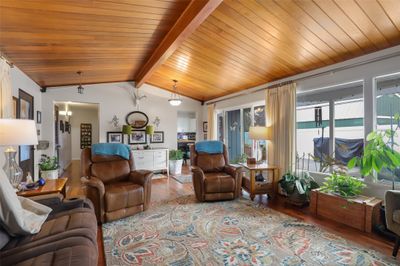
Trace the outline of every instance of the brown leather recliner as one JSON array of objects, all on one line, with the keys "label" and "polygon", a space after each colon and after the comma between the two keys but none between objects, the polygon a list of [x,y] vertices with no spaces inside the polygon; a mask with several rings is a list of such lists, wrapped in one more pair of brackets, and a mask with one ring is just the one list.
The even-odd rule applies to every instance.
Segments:
[{"label": "brown leather recliner", "polygon": [[198,153],[195,149],[195,145],[190,145],[190,154],[193,177],[193,184],[197,200],[202,201],[200,202],[207,201],[232,200],[240,196],[242,179],[242,167],[236,167],[228,164],[228,156],[226,146],[223,144],[223,153],[218,154]]},{"label": "brown leather recliner", "polygon": [[131,155],[129,161],[119,156],[99,155],[92,155],[90,148],[85,148],[81,154],[81,171],[82,181],[86,186],[86,196],[93,202],[98,223],[99,222],[108,222],[132,215],[147,209],[150,203],[151,191],[151,178],[153,174],[151,171],[143,170],[134,170],[133,156]]}]

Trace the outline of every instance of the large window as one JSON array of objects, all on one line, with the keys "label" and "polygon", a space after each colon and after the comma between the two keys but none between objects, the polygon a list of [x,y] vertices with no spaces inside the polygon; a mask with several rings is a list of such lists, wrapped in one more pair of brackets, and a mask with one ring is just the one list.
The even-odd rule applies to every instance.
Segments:
[{"label": "large window", "polygon": [[[312,91],[308,93],[299,94],[297,98],[297,155],[300,161],[296,167],[304,168],[311,171],[328,172],[344,167],[352,157],[361,155],[364,144],[364,132],[363,119],[364,115],[363,106],[363,86],[361,81],[357,81],[328,88]],[[357,173],[358,169],[353,169],[352,172]],[[322,119],[317,119],[320,115]]]},{"label": "large window", "polygon": [[[395,120],[395,115],[400,113],[400,75],[392,75],[390,76],[384,77],[376,79],[376,123],[378,131],[392,130],[396,130],[397,126],[397,122]],[[395,170],[394,173],[387,170],[383,170],[378,176],[379,179],[386,179],[391,181],[394,174],[396,181],[400,181],[400,170]],[[397,133],[393,135],[393,137],[386,140],[389,146],[400,153],[400,146],[395,145],[400,143],[400,135],[398,130]]]}]

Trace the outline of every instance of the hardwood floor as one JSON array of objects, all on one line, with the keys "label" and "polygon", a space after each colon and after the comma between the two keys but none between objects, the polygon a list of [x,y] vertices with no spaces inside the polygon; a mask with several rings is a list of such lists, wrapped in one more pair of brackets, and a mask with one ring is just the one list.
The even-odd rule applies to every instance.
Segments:
[{"label": "hardwood floor", "polygon": [[[388,241],[374,233],[365,233],[344,225],[328,220],[314,217],[309,214],[309,208],[304,208],[300,209],[295,207],[285,205],[283,197],[279,196],[272,200],[268,200],[266,196],[256,196],[255,201],[276,210],[306,222],[315,224],[328,231],[365,247],[376,250],[391,257],[393,242]],[[151,199],[152,203],[175,198],[186,195],[194,194],[192,183],[182,184],[171,178],[152,180],[152,195]],[[80,161],[73,161],[63,175],[69,178],[67,185],[67,197],[74,197],[84,195],[84,189],[80,183]],[[102,237],[101,226],[99,226],[98,231],[99,261],[99,265],[105,265],[105,261]],[[249,195],[243,191],[243,197],[249,199]],[[183,172],[188,173],[188,167],[184,167]],[[396,260],[400,261],[400,257]]]}]

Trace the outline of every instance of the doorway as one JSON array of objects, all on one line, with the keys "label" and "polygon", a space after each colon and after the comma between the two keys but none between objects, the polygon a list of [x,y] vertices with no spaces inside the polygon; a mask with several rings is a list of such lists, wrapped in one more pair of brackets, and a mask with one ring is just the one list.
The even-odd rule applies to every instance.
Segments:
[{"label": "doorway", "polygon": [[[54,105],[55,116],[54,114],[54,122],[55,134],[54,138],[56,142],[56,152],[60,166],[61,171],[65,170],[73,160],[80,160],[81,151],[85,147],[91,147],[92,144],[99,143],[99,105],[95,103],[69,102],[56,102]],[[85,145],[82,147],[83,141]]]}]

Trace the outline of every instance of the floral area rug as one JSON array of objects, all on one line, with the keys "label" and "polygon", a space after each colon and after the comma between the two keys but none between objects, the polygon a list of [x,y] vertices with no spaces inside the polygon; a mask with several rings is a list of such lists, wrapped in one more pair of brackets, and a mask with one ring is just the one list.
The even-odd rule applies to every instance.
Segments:
[{"label": "floral area rug", "polygon": [[146,212],[103,225],[103,235],[106,260],[107,265],[172,265],[176,266],[191,265],[343,265],[396,265],[396,261],[377,252],[362,248],[349,242],[314,225],[305,223],[268,208],[260,207],[248,200],[242,199],[230,201],[211,203],[197,203],[193,196],[185,196],[172,201],[164,202],[155,204]]}]

